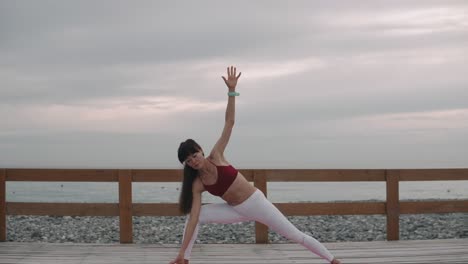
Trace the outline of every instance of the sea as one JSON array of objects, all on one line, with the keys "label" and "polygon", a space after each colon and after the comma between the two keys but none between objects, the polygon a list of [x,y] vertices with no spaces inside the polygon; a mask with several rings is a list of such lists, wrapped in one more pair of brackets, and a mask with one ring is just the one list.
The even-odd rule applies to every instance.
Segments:
[{"label": "sea", "polygon": [[[386,197],[386,189],[385,182],[281,182],[268,183],[267,196],[271,202],[321,202],[344,201],[384,201]],[[8,202],[57,202],[118,203],[118,183],[109,183],[105,182],[93,183],[71,182],[6,182],[6,198]],[[418,200],[427,199],[431,200],[448,199],[468,199],[468,181],[428,181],[426,182],[400,182],[399,188],[400,192],[400,200]],[[132,183],[132,202],[137,203],[177,203],[179,198],[181,183],[138,183]],[[202,197],[203,202],[210,203],[222,203],[221,199],[206,192]]]}]

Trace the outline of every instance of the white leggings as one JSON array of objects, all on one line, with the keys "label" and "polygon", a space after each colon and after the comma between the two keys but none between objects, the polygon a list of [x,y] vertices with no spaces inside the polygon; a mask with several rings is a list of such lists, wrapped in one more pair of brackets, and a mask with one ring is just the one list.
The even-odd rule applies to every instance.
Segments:
[{"label": "white leggings", "polygon": [[[224,223],[222,224],[250,221],[254,220],[264,224],[274,231],[288,239],[302,245],[314,253],[330,262],[334,259],[333,255],[318,241],[312,237],[307,235],[300,231],[268,200],[260,190],[256,190],[251,196],[242,203],[235,206],[231,206],[225,203],[221,203],[207,204],[202,206],[200,212],[199,220],[190,242],[184,254],[185,259],[189,260],[193,246],[198,234],[200,224],[211,223]],[[186,226],[189,218],[187,217]]]}]

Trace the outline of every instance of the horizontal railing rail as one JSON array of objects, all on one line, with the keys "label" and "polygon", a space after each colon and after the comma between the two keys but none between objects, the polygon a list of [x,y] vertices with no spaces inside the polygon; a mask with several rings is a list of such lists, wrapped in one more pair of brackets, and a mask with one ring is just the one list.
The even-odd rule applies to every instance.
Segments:
[{"label": "horizontal railing rail", "polygon": [[[182,170],[170,169],[53,169],[0,169],[0,241],[6,241],[6,235],[7,215],[42,215],[65,216],[119,216],[120,238],[120,243],[133,243],[133,216],[180,216],[177,203],[132,203],[132,182],[182,182]],[[463,168],[455,169],[244,169],[239,171],[259,189],[267,195],[267,182],[386,182],[386,201],[342,202],[332,202],[320,203],[314,202],[274,203],[287,216],[330,215],[386,215],[387,221],[387,240],[399,240],[399,218],[401,214],[459,213],[468,212],[468,200],[439,200],[399,201],[399,183],[405,181],[449,181],[468,180],[468,169]],[[119,194],[119,203],[68,203],[24,202],[6,202],[6,181],[63,182],[118,182]],[[255,223],[256,243],[268,243],[268,230],[265,225]]]}]

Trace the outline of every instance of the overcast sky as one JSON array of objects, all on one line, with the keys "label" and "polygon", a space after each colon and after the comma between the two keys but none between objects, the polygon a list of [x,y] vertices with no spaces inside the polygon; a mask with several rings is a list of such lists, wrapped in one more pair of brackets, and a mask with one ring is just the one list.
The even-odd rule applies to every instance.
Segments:
[{"label": "overcast sky", "polygon": [[437,168],[468,167],[468,1],[139,1],[0,1],[0,2],[0,167],[69,168],[180,168],[177,158],[177,149],[181,141],[193,137],[208,152],[221,134],[227,100],[227,89],[221,77],[229,65],[235,65],[242,74],[236,90],[241,94],[236,100],[236,123],[226,154],[227,160],[239,168]]}]

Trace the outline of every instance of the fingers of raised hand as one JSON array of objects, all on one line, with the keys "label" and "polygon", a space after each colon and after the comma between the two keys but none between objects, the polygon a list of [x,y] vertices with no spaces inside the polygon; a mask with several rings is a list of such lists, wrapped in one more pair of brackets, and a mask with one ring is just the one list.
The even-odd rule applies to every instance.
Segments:
[{"label": "fingers of raised hand", "polygon": [[232,66],[228,67],[227,68],[227,80],[223,75],[222,77],[225,82],[227,82],[229,80],[234,80],[232,81],[239,79],[240,75],[241,77],[241,72],[236,76],[237,71],[236,67]]},{"label": "fingers of raised hand", "polygon": [[237,71],[236,67],[232,66],[228,67],[227,68],[227,74],[228,78],[236,77],[236,71]]},{"label": "fingers of raised hand", "polygon": [[234,73],[235,69],[233,66],[229,66],[231,67],[227,67],[227,72],[228,80],[230,77],[231,79]]}]

